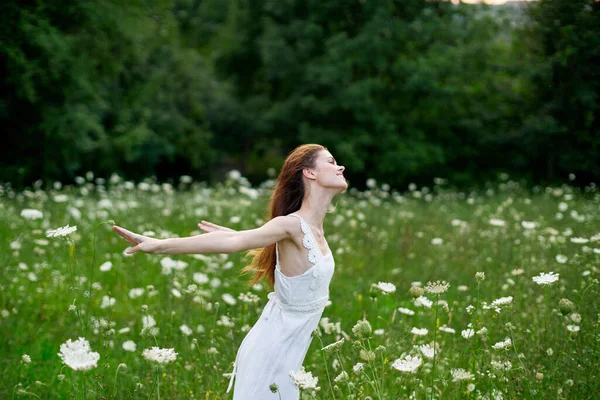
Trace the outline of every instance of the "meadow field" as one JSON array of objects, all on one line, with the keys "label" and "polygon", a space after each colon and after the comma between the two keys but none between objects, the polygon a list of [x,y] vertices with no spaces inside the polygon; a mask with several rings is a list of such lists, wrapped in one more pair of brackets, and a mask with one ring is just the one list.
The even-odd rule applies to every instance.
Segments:
[{"label": "meadow field", "polygon": [[[325,234],[335,256],[335,272],[330,288],[330,299],[303,365],[319,381],[304,379],[303,399],[593,399],[600,393],[600,190],[593,184],[581,189],[565,185],[558,187],[528,187],[503,175],[479,191],[465,192],[450,189],[447,181],[438,178],[428,188],[411,185],[401,193],[370,179],[366,192],[352,189],[336,198],[325,223]],[[110,229],[112,224],[159,238],[201,234],[196,224],[206,220],[238,230],[261,226],[273,181],[254,187],[233,170],[226,181],[211,188],[186,176],[173,184],[133,183],[114,176],[104,181],[89,173],[70,187],[56,182],[48,189],[33,188],[18,193],[5,184],[0,191],[0,249],[2,268],[0,287],[0,398],[75,399],[230,399],[226,391],[236,350],[266,303],[270,289],[265,283],[249,286],[240,271],[246,264],[245,254],[163,256],[142,254],[124,255],[128,244]]]}]

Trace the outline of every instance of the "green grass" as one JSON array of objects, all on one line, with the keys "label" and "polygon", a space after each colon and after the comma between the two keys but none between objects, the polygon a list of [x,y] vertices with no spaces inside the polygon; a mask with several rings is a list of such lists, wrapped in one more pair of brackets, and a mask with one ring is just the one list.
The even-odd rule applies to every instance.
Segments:
[{"label": "green grass", "polygon": [[[592,399],[600,390],[599,274],[600,268],[600,194],[594,186],[583,192],[570,187],[525,189],[513,181],[491,184],[484,193],[463,193],[438,187],[392,194],[375,187],[371,192],[351,191],[338,197],[336,209],[325,220],[325,233],[335,255],[336,269],[330,288],[331,305],[322,314],[342,329],[314,337],[303,366],[320,380],[316,399],[413,398],[473,399],[486,398],[555,398]],[[144,254],[125,257],[122,252],[128,245],[110,230],[109,220],[136,232],[152,231],[159,237],[198,235],[196,224],[204,219],[236,229],[249,229],[261,224],[268,198],[268,189],[247,190],[243,183],[229,181],[214,188],[188,184],[172,189],[156,185],[141,189],[114,182],[109,188],[89,182],[59,190],[14,192],[4,187],[0,196],[2,276],[0,282],[0,398],[167,398],[226,399],[225,391],[237,347],[266,304],[269,289],[265,284],[249,288],[239,270],[245,265],[244,254],[169,257],[188,264],[163,275],[164,257]],[[87,372],[70,370],[57,355],[63,342],[84,336],[100,357],[97,367]],[[439,347],[434,360],[425,358],[415,373],[400,372],[391,366],[398,357],[421,355],[416,346],[435,342]],[[430,308],[415,306],[411,286],[439,280],[447,281],[451,288],[438,296],[424,293],[435,304]],[[153,346],[176,349],[177,360],[157,370],[142,355],[142,351]],[[46,231],[68,224],[78,226],[69,241],[46,238]],[[259,296],[259,302],[227,304],[221,295],[238,296],[249,291]],[[531,278],[550,271],[560,274],[559,281],[543,287]],[[375,331],[366,337],[355,336],[352,328],[364,317]],[[150,315],[156,320],[156,335],[142,334],[142,316]],[[390,282],[398,288],[387,296],[371,287],[378,282]],[[471,373],[473,379],[453,382],[451,370],[461,368]],[[484,306],[509,295],[513,300],[497,312]],[[575,309],[563,316],[558,307],[561,297],[573,301]],[[43,211],[42,219],[31,220],[20,216],[23,208]],[[476,332],[485,327],[488,331],[465,340],[460,333],[471,325]],[[324,352],[320,348],[345,337],[338,351]],[[508,338],[512,341],[506,350],[496,350],[491,346]],[[138,346],[134,352],[123,350],[123,342],[131,340]],[[336,384],[332,380],[345,370],[350,379]],[[114,297],[114,305],[102,309],[103,296]],[[143,294],[135,299],[128,295],[133,288],[143,288]],[[425,336],[411,334],[412,328],[427,328]],[[357,362],[365,363],[363,374],[352,371]],[[400,306],[415,311],[412,317],[397,311]],[[107,260],[113,264],[109,272],[98,269]],[[505,221],[504,227],[490,224],[492,217]],[[179,328],[185,324],[194,332],[188,336]],[[592,239],[586,243],[573,243],[573,237]],[[534,229],[526,229],[522,221],[536,222]],[[476,281],[476,272],[486,273],[483,282]],[[438,329],[442,325],[455,329],[453,334]],[[559,264],[555,256],[564,255],[568,261]],[[24,353],[32,358],[29,364],[22,362]],[[442,244],[432,244],[433,238],[442,238]],[[497,369],[500,362],[511,368]],[[569,207],[559,215],[559,207]]]}]

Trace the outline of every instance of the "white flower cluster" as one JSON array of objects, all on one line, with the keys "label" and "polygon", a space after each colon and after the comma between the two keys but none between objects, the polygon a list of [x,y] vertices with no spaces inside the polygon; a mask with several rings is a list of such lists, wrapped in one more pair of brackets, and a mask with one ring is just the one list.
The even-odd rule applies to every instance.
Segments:
[{"label": "white flower cluster", "polygon": [[77,226],[72,226],[66,225],[66,226],[58,228],[54,230],[48,230],[46,233],[46,237],[50,238],[65,237],[71,234],[76,231],[77,231]]},{"label": "white flower cluster", "polygon": [[423,344],[425,345],[416,346],[419,351],[420,351],[422,355],[429,359],[433,359],[434,355],[438,352],[429,344]]},{"label": "white flower cluster", "polygon": [[345,340],[344,338],[340,339],[340,340],[330,344],[320,349],[326,352],[330,352],[337,349],[341,348],[341,347]]},{"label": "white flower cluster", "polygon": [[258,303],[260,299],[261,298],[257,295],[251,292],[246,292],[248,293],[240,293],[238,297],[239,300],[245,303]]},{"label": "white flower cluster", "polygon": [[532,280],[536,283],[540,285],[548,285],[553,283],[559,280],[559,274],[557,273],[552,272],[548,273],[540,273],[540,275],[532,278]]},{"label": "white flower cluster", "polygon": [[453,378],[452,381],[455,382],[465,380],[470,380],[474,378],[473,374],[461,368],[457,368],[459,369],[453,369],[451,370],[451,374]]},{"label": "white flower cluster", "polygon": [[380,291],[385,295],[393,293],[396,291],[396,287],[394,284],[385,282],[378,282],[377,284],[373,284],[372,287]]},{"label": "white flower cluster", "polygon": [[319,324],[326,334],[339,333],[337,334],[341,333],[341,324],[339,321],[335,323],[329,322],[329,318],[327,317],[322,317]]},{"label": "white flower cluster", "polygon": [[81,337],[77,340],[72,342],[70,338],[65,343],[60,346],[60,351],[58,355],[62,360],[64,364],[65,364],[74,370],[81,371],[89,370],[96,367],[99,359],[100,358],[99,353],[91,351],[89,342],[85,338]]},{"label": "white flower cluster", "polygon": [[512,342],[510,338],[506,338],[504,341],[498,342],[491,347],[496,350],[506,349],[510,347],[512,343]]},{"label": "white flower cluster", "polygon": [[318,377],[313,377],[312,372],[305,371],[304,367],[301,367],[296,373],[292,370],[288,373],[292,379],[293,383],[300,389],[304,390],[311,389],[317,390]]},{"label": "white flower cluster", "polygon": [[450,285],[448,282],[444,281],[436,281],[434,282],[428,282],[426,286],[425,287],[425,291],[429,293],[436,294],[440,294],[444,293],[449,289]]},{"label": "white flower cluster", "polygon": [[407,355],[397,359],[393,362],[391,366],[397,370],[402,372],[413,373],[421,366],[422,362],[422,358],[419,356],[413,356]]},{"label": "white flower cluster", "polygon": [[406,315],[410,315],[411,316],[415,314],[416,313],[412,310],[407,308],[399,307],[397,310],[401,313]]},{"label": "white flower cluster", "polygon": [[413,327],[411,331],[412,334],[419,336],[424,336],[428,334],[428,329],[426,328],[419,328]]},{"label": "white flower cluster", "polygon": [[34,209],[23,209],[20,214],[23,218],[32,220],[39,219],[43,218],[43,214],[41,211]]},{"label": "white flower cluster", "polygon": [[142,354],[143,357],[150,361],[156,362],[160,364],[164,364],[172,362],[176,360],[178,353],[174,352],[174,349],[170,348],[162,349],[157,347],[153,347],[150,349],[145,349]]}]

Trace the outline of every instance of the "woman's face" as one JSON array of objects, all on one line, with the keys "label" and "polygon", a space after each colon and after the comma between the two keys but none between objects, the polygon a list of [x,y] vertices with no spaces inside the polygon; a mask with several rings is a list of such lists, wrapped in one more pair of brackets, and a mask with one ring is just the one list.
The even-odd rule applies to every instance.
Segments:
[{"label": "woman's face", "polygon": [[343,166],[338,165],[332,154],[327,150],[321,150],[317,155],[315,162],[315,167],[310,170],[314,173],[315,180],[322,186],[328,188],[337,189],[340,193],[347,189],[348,185],[343,173],[345,169]]}]

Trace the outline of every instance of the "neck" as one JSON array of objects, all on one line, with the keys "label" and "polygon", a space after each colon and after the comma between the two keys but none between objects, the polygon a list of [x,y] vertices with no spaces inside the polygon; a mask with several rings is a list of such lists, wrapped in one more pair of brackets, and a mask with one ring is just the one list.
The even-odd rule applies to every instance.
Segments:
[{"label": "neck", "polygon": [[310,224],[317,228],[322,234],[323,230],[323,222],[330,204],[335,194],[333,194],[320,188],[310,188],[313,190],[308,190],[304,198],[301,206],[298,212],[303,215],[304,219]]}]

